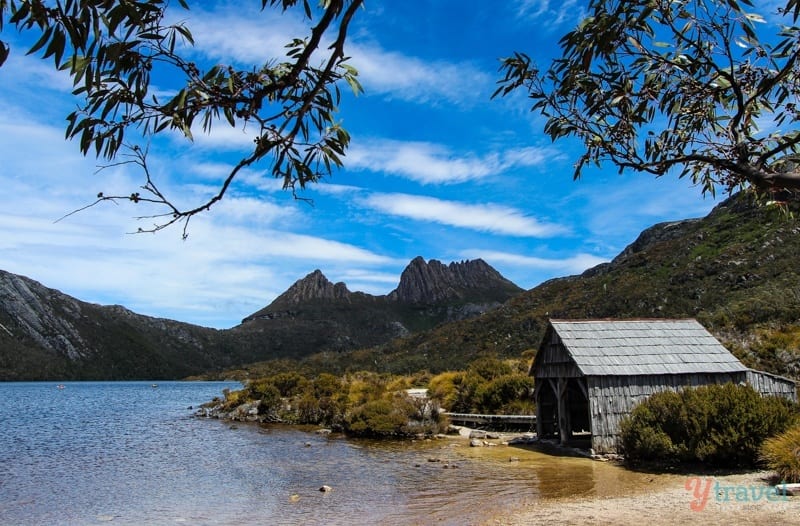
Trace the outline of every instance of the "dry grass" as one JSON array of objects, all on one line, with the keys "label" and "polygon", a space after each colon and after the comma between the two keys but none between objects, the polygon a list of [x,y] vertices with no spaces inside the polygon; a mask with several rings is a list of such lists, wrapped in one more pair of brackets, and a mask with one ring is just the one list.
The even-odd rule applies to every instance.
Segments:
[{"label": "dry grass", "polygon": [[792,482],[800,482],[800,423],[781,434],[766,440],[762,446],[761,453],[761,457],[769,469],[776,471],[779,481]]}]

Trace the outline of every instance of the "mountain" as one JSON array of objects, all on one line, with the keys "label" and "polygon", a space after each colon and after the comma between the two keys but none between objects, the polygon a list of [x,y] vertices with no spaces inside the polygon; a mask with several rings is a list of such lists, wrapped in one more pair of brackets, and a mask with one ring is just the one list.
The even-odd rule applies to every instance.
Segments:
[{"label": "mountain", "polygon": [[168,379],[221,370],[260,360],[283,358],[300,358],[322,350],[340,352],[381,344],[392,338],[431,328],[440,322],[464,319],[495,307],[522,291],[483,261],[470,261],[446,265],[434,260],[427,262],[417,257],[403,273],[397,290],[386,296],[373,296],[359,292],[350,292],[344,283],[333,284],[318,270],[298,281],[266,307],[248,317],[236,328],[220,331],[174,321],[138,315],[120,306],[104,306],[83,302],[24,277],[0,271],[0,380],[55,379]]},{"label": "mountain", "polygon": [[298,281],[266,307],[245,318],[242,324],[230,330],[226,336],[238,346],[248,348],[258,354],[278,358],[301,358],[317,352],[342,352],[374,346],[433,327],[444,322],[467,319],[501,306],[507,300],[523,291],[482,260],[467,261],[445,265],[436,260],[427,261],[420,257],[411,261],[402,274],[398,287],[387,295],[375,296],[360,292],[350,292],[344,283],[332,283],[318,269]]},{"label": "mountain", "polygon": [[658,224],[644,231],[612,261],[590,269],[580,275],[550,280],[475,318],[447,324],[365,350],[357,351],[338,357],[319,355],[307,361],[312,367],[345,368],[367,368],[398,372],[426,369],[436,371],[462,368],[475,357],[486,354],[515,357],[538,347],[548,319],[656,317],[695,317],[748,365],[779,374],[800,378],[800,269],[797,264],[800,247],[800,219],[777,209],[756,206],[748,197],[739,195],[722,202],[705,218]]},{"label": "mountain", "polygon": [[[470,360],[485,354],[514,357],[534,354],[549,318],[695,317],[749,366],[800,379],[800,271],[796,263],[800,248],[800,219],[775,208],[757,206],[740,194],[721,203],[707,217],[659,224],[644,231],[612,261],[578,275],[550,280],[524,293],[481,260],[447,264],[415,258],[403,272],[397,288],[383,297],[350,291],[344,283],[332,283],[318,270],[301,279],[264,308],[245,318],[236,328],[220,331],[138,315],[121,307],[87,304],[20,276],[0,272],[0,379],[86,379],[175,378],[191,374],[228,369],[269,359],[269,370],[301,367],[309,371],[367,369],[405,373],[422,369],[433,371],[463,368]],[[248,374],[257,374],[265,365],[247,365]]]},{"label": "mountain", "polygon": [[232,357],[216,350],[218,331],[173,321],[138,315],[120,306],[104,306],[83,302],[24,277],[0,271],[0,380],[76,379],[176,378],[204,369],[230,366],[237,363]]},{"label": "mountain", "polygon": [[422,257],[416,257],[402,273],[398,287],[387,296],[394,302],[416,305],[429,305],[453,301],[470,301],[480,303],[488,301],[503,302],[523,291],[481,259],[451,263],[447,266],[436,260],[432,260],[426,263]]}]

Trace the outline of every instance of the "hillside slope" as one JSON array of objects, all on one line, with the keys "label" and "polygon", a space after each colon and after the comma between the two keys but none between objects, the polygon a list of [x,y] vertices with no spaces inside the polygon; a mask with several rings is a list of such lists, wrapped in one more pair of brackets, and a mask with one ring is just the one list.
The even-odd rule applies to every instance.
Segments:
[{"label": "hillside slope", "polygon": [[460,320],[496,307],[522,290],[481,260],[446,264],[415,258],[404,272],[397,290],[384,297],[349,291],[343,283],[332,285],[319,270],[297,282],[268,306],[248,317],[236,328],[220,331],[178,322],[139,315],[119,306],[101,306],[80,301],[28,278],[0,271],[0,380],[89,379],[169,379],[222,370],[255,361],[282,358],[298,359],[320,351],[342,352],[384,343],[395,337],[430,328],[444,321]]},{"label": "hillside slope", "polygon": [[469,320],[448,324],[367,350],[350,353],[338,363],[333,356],[317,356],[307,362],[306,367],[377,368],[388,371],[405,372],[425,368],[435,371],[460,368],[481,354],[515,357],[538,346],[548,319],[663,317],[695,317],[747,364],[780,374],[800,377],[800,272],[796,260],[800,252],[800,221],[778,210],[757,208],[746,197],[733,197],[720,204],[706,218],[659,224],[648,229],[611,262],[588,270],[581,275],[550,280],[514,298],[501,307]]},{"label": "hillside slope", "polygon": [[104,306],[83,302],[24,277],[0,271],[0,380],[87,379],[161,379],[181,377],[202,370],[231,366],[237,363],[232,357],[218,351],[218,331],[173,321],[138,315],[120,306]]}]

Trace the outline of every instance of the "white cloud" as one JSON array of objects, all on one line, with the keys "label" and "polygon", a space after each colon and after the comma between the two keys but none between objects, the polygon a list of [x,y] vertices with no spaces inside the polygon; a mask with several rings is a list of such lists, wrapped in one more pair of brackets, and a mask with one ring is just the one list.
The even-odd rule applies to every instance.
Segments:
[{"label": "white cloud", "polygon": [[[94,160],[82,157],[72,145],[64,141],[61,129],[40,124],[23,112],[10,106],[0,118],[0,154],[5,162],[0,181],[4,188],[0,219],[0,248],[4,254],[1,269],[30,277],[80,299],[98,303],[120,303],[136,312],[221,327],[231,326],[268,303],[300,277],[299,268],[366,268],[362,281],[368,282],[369,267],[396,264],[394,259],[357,246],[318,236],[293,232],[297,225],[308,227],[303,208],[290,201],[291,206],[231,193],[210,211],[191,220],[188,239],[182,242],[180,226],[154,235],[129,235],[125,233],[156,220],[134,221],[130,218],[146,210],[125,201],[115,204],[106,202],[54,223],[57,218],[91,201],[99,188],[125,194],[140,185],[139,173],[124,166],[95,173]],[[151,158],[168,195],[176,192],[169,169],[184,170],[183,163],[170,164],[167,159],[155,155]],[[184,184],[179,192],[181,199],[192,200],[211,190],[211,186]],[[222,169],[210,162],[204,176],[211,177]],[[247,184],[266,183],[254,172]]]},{"label": "white cloud", "polygon": [[528,20],[533,19],[548,22],[542,26],[544,31],[552,31],[564,24],[577,24],[581,19],[585,17],[586,12],[584,6],[579,6],[577,0],[566,0],[562,2],[550,2],[550,0],[517,0],[517,12],[520,17]]},{"label": "white cloud", "polygon": [[626,236],[623,242],[628,243],[632,241],[631,234],[635,235],[655,222],[676,220],[705,216],[718,201],[710,196],[705,198],[701,197],[701,189],[686,179],[679,179],[675,176],[667,176],[656,179],[648,175],[631,173],[617,176],[610,175],[603,181],[592,180],[595,175],[589,176],[578,183],[573,196],[585,199],[586,204],[577,211],[582,215],[587,226],[597,239],[610,240],[622,234]]},{"label": "white cloud", "polygon": [[577,274],[602,263],[608,262],[609,259],[583,253],[561,259],[552,259],[488,250],[473,250],[463,251],[462,256],[470,258],[480,258],[493,263],[503,263],[515,266],[538,270],[556,271],[566,274]]},{"label": "white cloud", "polygon": [[383,50],[379,46],[351,42],[347,52],[352,56],[351,63],[358,71],[358,77],[367,95],[375,94],[388,95],[393,98],[420,103],[429,103],[439,101],[446,101],[453,104],[468,105],[488,99],[495,87],[494,83],[496,79],[491,75],[467,63],[455,63],[442,60],[428,61],[396,52]]},{"label": "white cloud", "polygon": [[71,93],[74,88],[71,78],[66,71],[59,71],[54,67],[52,58],[42,59],[37,55],[29,56],[25,55],[25,46],[19,44],[14,47],[12,42],[12,51],[3,66],[1,71],[5,74],[9,71],[14,71],[13,83],[9,84],[9,88],[25,89],[25,86],[36,86],[38,90],[54,90],[66,94]]},{"label": "white cloud", "polygon": [[286,58],[286,44],[294,38],[301,38],[309,32],[308,25],[291,9],[283,13],[278,9],[268,8],[261,11],[253,4],[237,4],[229,6],[217,6],[213,11],[193,8],[189,11],[178,10],[176,14],[182,18],[192,33],[195,43],[194,49],[199,52],[218,61],[229,63],[239,63],[261,65],[270,60]]},{"label": "white cloud", "polygon": [[348,151],[345,161],[347,168],[353,170],[365,170],[388,173],[425,184],[451,184],[480,179],[499,174],[513,167],[528,167],[541,166],[549,160],[562,155],[549,148],[531,147],[494,152],[480,156],[473,153],[465,154],[457,154],[444,145],[422,142],[408,142],[388,140],[357,141]]},{"label": "white cloud", "polygon": [[362,188],[356,186],[330,183],[320,183],[315,186],[315,190],[320,193],[332,195],[351,195],[356,194],[362,191]]},{"label": "white cloud", "polygon": [[[455,63],[444,60],[428,61],[396,51],[386,50],[373,42],[358,42],[358,35],[350,35],[346,45],[346,54],[351,57],[350,64],[358,70],[359,79],[367,95],[375,94],[420,103],[443,101],[458,104],[472,104],[480,100],[486,100],[494,89],[495,76],[466,63]],[[286,44],[295,38],[303,38],[311,32],[307,23],[291,9],[283,13],[276,9],[258,10],[237,5],[233,8],[219,8],[213,11],[191,10],[185,20],[195,39],[195,51],[217,61],[259,65],[275,60],[286,61]],[[327,42],[316,51],[320,61],[327,50]]]},{"label": "white cloud", "polygon": [[360,200],[361,204],[388,214],[424,221],[429,221],[445,225],[502,235],[522,237],[547,237],[566,233],[567,229],[558,225],[542,223],[514,208],[493,204],[467,204],[424,196],[394,193],[390,194],[375,193]]}]

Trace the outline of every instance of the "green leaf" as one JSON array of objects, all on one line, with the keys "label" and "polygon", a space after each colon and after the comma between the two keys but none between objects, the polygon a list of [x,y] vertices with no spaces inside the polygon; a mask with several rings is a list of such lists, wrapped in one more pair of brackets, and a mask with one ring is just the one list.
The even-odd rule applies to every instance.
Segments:
[{"label": "green leaf", "polygon": [[4,64],[8,57],[10,53],[10,47],[6,45],[3,41],[0,41],[0,67]]},{"label": "green leaf", "polygon": [[26,54],[29,55],[35,53],[45,45],[50,39],[53,31],[53,27],[48,27],[42,34],[42,35],[36,43],[30,48]]},{"label": "green leaf", "polygon": [[190,31],[189,29],[182,25],[178,25],[174,27],[186,40],[189,44],[194,45],[194,41]]}]

